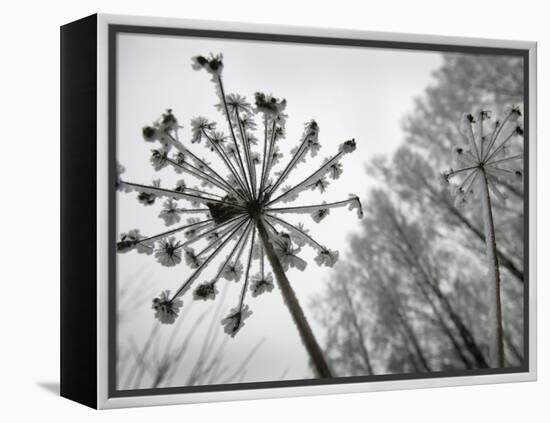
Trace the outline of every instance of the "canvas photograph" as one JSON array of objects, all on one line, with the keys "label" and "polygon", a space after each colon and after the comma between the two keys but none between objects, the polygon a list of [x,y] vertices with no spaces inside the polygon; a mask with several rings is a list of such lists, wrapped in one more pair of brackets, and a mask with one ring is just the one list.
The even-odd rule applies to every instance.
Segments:
[{"label": "canvas photograph", "polygon": [[124,395],[326,383],[362,382],[526,371],[528,355],[527,195],[526,56],[512,50],[345,42],[222,34],[125,30],[116,32],[111,48],[112,132],[113,163],[109,183],[114,197],[111,247],[109,369],[111,393]]}]

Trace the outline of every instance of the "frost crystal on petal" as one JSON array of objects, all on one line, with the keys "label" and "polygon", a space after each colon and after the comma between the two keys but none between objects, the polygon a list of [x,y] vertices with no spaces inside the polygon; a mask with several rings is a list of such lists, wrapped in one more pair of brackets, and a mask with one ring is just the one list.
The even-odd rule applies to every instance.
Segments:
[{"label": "frost crystal on petal", "polygon": [[186,188],[186,184],[184,180],[178,180],[174,189],[174,191],[181,192],[181,193],[185,192]]}]

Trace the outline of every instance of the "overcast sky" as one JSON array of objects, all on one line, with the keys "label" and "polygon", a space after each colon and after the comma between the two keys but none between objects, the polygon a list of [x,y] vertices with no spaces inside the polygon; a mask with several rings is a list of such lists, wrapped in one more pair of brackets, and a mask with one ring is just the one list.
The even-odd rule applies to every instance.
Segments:
[{"label": "overcast sky", "polygon": [[[305,122],[313,118],[319,123],[322,149],[318,156],[305,162],[287,182],[297,182],[315,170],[325,157],[333,156],[341,142],[355,137],[358,149],[343,160],[344,173],[340,179],[333,181],[325,194],[305,192],[291,205],[303,205],[346,199],[352,192],[364,198],[370,184],[364,172],[366,162],[376,154],[391,153],[403,140],[401,124],[403,116],[412,110],[414,97],[421,95],[431,80],[431,74],[442,62],[441,53],[242,41],[221,41],[216,39],[118,34],[118,87],[117,160],[126,167],[125,179],[147,184],[160,177],[164,186],[172,188],[183,175],[176,175],[170,167],[156,173],[149,163],[151,145],[141,139],[141,127],[152,123],[166,108],[171,108],[184,128],[181,133],[184,142],[189,139],[191,118],[201,115],[218,122],[218,127],[227,133],[227,126],[213,105],[218,101],[208,73],[191,70],[191,56],[221,51],[224,56],[224,82],[227,93],[238,93],[253,101],[253,92],[262,91],[286,98],[288,115],[286,139],[279,143],[285,155],[283,166],[290,157],[288,152],[299,140]],[[236,337],[225,344],[224,364],[235,368],[261,338],[266,339],[246,367],[245,381],[277,380],[284,372],[286,380],[311,377],[306,354],[279,291],[274,291],[259,297],[246,299],[253,313]],[[134,299],[136,304],[119,323],[119,345],[126,345],[130,338],[139,346],[145,342],[154,321],[150,300],[165,289],[176,290],[191,272],[184,263],[172,268],[164,268],[151,256],[132,254],[118,255],[118,281],[125,297]],[[344,209],[335,209],[318,225],[307,215],[285,215],[291,223],[303,222],[316,240],[332,249],[340,250],[340,257],[345,259],[350,235],[359,230],[359,221],[354,213]],[[325,267],[319,268],[313,260],[314,252],[305,246],[302,257],[309,263],[304,273],[292,269],[287,274],[320,342],[325,338],[323,328],[315,322],[308,307],[312,297],[321,291],[334,270]],[[138,227],[144,235],[152,235],[167,229],[158,215],[162,207],[162,200],[149,208],[139,204],[133,194],[118,194],[118,233]],[[182,339],[188,335],[193,322],[205,312],[213,313],[219,303],[222,315],[237,304],[241,286],[222,279],[220,286],[228,286],[225,301],[194,303],[190,295],[183,297],[184,308],[192,306],[176,336]],[[185,383],[185,376],[196,359],[208,322],[207,317],[194,335],[191,347],[182,363],[182,375],[173,380],[173,387]],[[224,169],[202,144],[195,148],[219,170]],[[174,334],[174,326],[163,326],[160,331],[166,340]],[[215,323],[221,342],[225,336],[222,325]]]}]

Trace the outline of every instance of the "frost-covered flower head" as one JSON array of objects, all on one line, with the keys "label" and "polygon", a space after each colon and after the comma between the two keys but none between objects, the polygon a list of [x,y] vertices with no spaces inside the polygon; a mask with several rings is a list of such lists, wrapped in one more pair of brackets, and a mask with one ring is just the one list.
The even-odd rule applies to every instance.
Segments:
[{"label": "frost-covered flower head", "polygon": [[[152,236],[141,236],[138,231],[123,233],[117,246],[120,253],[140,248],[144,252],[151,251],[162,266],[188,266],[193,272],[172,295],[155,299],[153,304],[160,321],[171,323],[166,310],[173,310],[177,300],[193,286],[192,295],[195,300],[215,300],[220,282],[233,281],[239,283],[240,293],[238,306],[230,311],[222,323],[227,333],[234,337],[251,313],[251,305],[244,303],[248,292],[253,297],[271,292],[286,270],[292,269],[303,271],[308,264],[300,256],[304,248],[312,248],[318,253],[314,261],[321,266],[334,266],[339,254],[315,240],[303,223],[286,221],[287,215],[304,215],[319,223],[335,208],[347,208],[362,216],[361,202],[355,194],[346,199],[329,202],[324,198],[311,204],[299,203],[301,194],[312,189],[324,196],[339,188],[335,182],[343,172],[342,159],[358,147],[354,139],[343,141],[332,155],[323,160],[317,157],[321,149],[319,124],[313,119],[306,122],[301,137],[297,141],[287,160],[283,160],[281,145],[287,135],[285,129],[287,100],[260,92],[254,94],[254,106],[239,94],[226,94],[222,78],[223,60],[221,55],[195,56],[191,62],[194,69],[206,71],[212,78],[219,101],[215,108],[220,112],[227,128],[225,135],[220,130],[220,124],[206,117],[196,117],[191,120],[190,138],[186,139],[173,112],[169,109],[151,125],[143,128],[143,139],[149,143],[158,143],[150,160],[154,170],[172,168],[177,174],[175,188],[163,187],[158,179],[151,185],[128,181],[117,175],[117,188],[123,192],[136,191],[142,204],[157,208],[156,198],[165,200],[158,215],[169,229]],[[294,170],[315,160],[316,164],[304,179],[292,180]],[[203,147],[215,160],[207,161],[198,150]],[[205,282],[196,283],[203,273],[210,273]],[[279,270],[273,271],[274,260]],[[183,220],[185,213],[191,216]]]},{"label": "frost-covered flower head", "polygon": [[503,120],[493,120],[490,111],[483,110],[475,114],[468,114],[464,116],[462,123],[462,133],[466,143],[455,147],[453,153],[456,167],[444,172],[442,176],[444,182],[458,181],[453,187],[456,207],[461,206],[475,198],[482,190],[479,184],[487,184],[489,189],[499,200],[504,201],[506,196],[498,186],[504,181],[516,181],[522,179],[521,161],[523,157],[522,152],[511,152],[514,147],[512,143],[514,138],[523,136],[523,128],[521,122],[522,113],[518,107],[511,107]]}]

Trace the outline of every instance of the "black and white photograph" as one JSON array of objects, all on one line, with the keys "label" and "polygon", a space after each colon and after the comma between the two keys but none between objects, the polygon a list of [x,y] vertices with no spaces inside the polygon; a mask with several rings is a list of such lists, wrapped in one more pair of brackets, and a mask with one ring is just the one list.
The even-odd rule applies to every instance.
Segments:
[{"label": "black and white photograph", "polygon": [[113,245],[115,269],[109,282],[111,291],[110,325],[114,325],[110,348],[112,391],[118,394],[152,394],[200,387],[215,390],[265,383],[320,383],[410,379],[526,371],[528,356],[527,325],[527,203],[528,160],[524,121],[526,114],[526,55],[512,50],[364,44],[250,39],[238,36],[171,34],[124,31],[115,33],[114,74],[114,162],[109,182],[115,198]]}]

